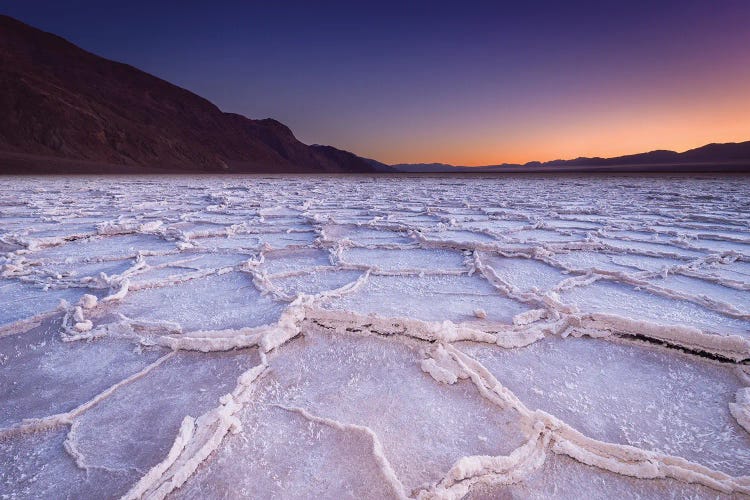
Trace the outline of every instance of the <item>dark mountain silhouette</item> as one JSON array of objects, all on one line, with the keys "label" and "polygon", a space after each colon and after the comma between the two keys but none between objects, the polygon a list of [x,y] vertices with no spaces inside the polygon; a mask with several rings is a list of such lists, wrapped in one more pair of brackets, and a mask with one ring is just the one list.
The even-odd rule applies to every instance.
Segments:
[{"label": "dark mountain silhouette", "polygon": [[329,146],[306,145],[297,140],[289,128],[274,119],[254,120],[222,111],[210,102],[186,90],[127,65],[111,61],[85,51],[60,37],[38,30],[12,18],[0,14],[0,172],[36,173],[145,172],[366,172],[390,170],[387,166]]},{"label": "dark mountain silhouette", "polygon": [[0,15],[0,173],[194,173],[205,172],[264,173],[375,173],[412,172],[429,173],[563,172],[600,172],[750,171],[750,142],[708,145],[680,153],[662,150],[613,158],[584,158],[475,167],[454,166],[440,163],[389,165],[329,146],[306,145],[297,140],[289,128],[274,119],[253,120],[237,114],[223,112],[206,99],[128,65],[111,61],[85,51],[60,37],[39,30],[7,16]]},{"label": "dark mountain silhouette", "polygon": [[738,143],[710,144],[680,153],[667,150],[660,150],[611,158],[583,157],[570,160],[555,160],[547,162],[531,162],[524,164],[511,164],[491,165],[478,167],[456,166],[441,163],[421,164],[397,164],[391,166],[396,170],[402,172],[446,172],[472,172],[476,173],[503,172],[585,171],[589,172],[602,171],[643,172],[669,172],[686,171],[693,172],[750,171],[750,141]]},{"label": "dark mountain silhouette", "polygon": [[557,160],[540,164],[548,166],[597,166],[620,165],[642,165],[708,163],[715,163],[746,162],[750,161],[750,141],[740,143],[710,144],[680,153],[667,150],[660,150],[611,158],[580,158],[572,160]]}]

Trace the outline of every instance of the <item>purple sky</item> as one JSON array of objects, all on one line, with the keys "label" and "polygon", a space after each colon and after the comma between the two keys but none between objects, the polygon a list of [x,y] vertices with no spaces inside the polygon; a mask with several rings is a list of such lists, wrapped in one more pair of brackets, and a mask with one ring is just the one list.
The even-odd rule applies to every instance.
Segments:
[{"label": "purple sky", "polygon": [[131,1],[127,2],[21,0],[2,3],[1,12],[60,35],[94,53],[133,65],[204,96],[223,109],[255,118],[273,117],[289,125],[303,142],[329,144],[389,163],[408,162],[440,162],[474,165],[594,155],[609,156],[661,148],[682,150],[707,143],[750,140],[750,3],[746,0],[676,1],[376,2]]}]

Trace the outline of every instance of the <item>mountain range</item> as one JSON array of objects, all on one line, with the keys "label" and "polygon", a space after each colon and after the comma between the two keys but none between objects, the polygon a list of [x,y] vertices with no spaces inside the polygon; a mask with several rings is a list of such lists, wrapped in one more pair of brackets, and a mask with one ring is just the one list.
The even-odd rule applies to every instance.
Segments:
[{"label": "mountain range", "polygon": [[602,171],[645,172],[690,171],[694,172],[705,171],[750,171],[750,141],[738,143],[710,144],[683,152],[678,152],[667,150],[659,150],[610,158],[584,157],[568,160],[556,160],[545,162],[530,162],[523,164],[505,164],[482,166],[457,166],[439,163],[421,164],[396,164],[391,167],[400,172],[428,172],[437,173],[462,172],[481,173],[504,172],[586,171],[591,172]]},{"label": "mountain range", "polygon": [[473,173],[602,170],[672,170],[679,168],[705,170],[741,170],[750,168],[750,142],[709,145],[682,153],[659,151],[613,158],[585,158],[519,165],[504,164],[481,167],[466,167],[441,164],[409,164],[389,165],[329,146],[302,144],[287,126],[271,118],[258,120],[223,111],[204,98],[126,64],[108,60],[86,51],[58,36],[36,29],[8,16],[0,15],[0,173],[288,173],[469,172]]}]

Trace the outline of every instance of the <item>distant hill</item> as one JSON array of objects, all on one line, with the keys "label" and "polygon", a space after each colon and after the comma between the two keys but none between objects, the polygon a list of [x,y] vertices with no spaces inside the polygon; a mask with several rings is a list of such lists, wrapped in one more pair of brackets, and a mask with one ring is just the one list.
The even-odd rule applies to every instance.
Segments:
[{"label": "distant hill", "polygon": [[723,163],[741,161],[750,161],[750,141],[740,143],[710,144],[680,153],[667,150],[660,150],[611,158],[580,158],[572,160],[556,160],[540,164],[544,166],[593,166],[626,165],[682,164],[699,163]]},{"label": "distant hill", "polygon": [[396,164],[391,166],[397,171],[414,173],[419,172],[428,173],[472,172],[477,173],[502,172],[589,171],[660,172],[689,171],[693,172],[706,171],[710,172],[727,171],[750,171],[750,141],[738,143],[710,144],[680,153],[666,150],[660,150],[611,158],[583,157],[570,160],[556,160],[545,162],[531,162],[524,164],[506,164],[475,167],[449,165],[440,163],[424,164]]},{"label": "distant hill", "polygon": [[237,114],[225,113],[206,99],[128,65],[111,61],[85,51],[60,37],[36,29],[7,16],[0,15],[0,173],[183,172],[363,172],[390,171],[389,166],[328,146],[306,145],[297,140],[289,128],[274,119],[252,120]]}]

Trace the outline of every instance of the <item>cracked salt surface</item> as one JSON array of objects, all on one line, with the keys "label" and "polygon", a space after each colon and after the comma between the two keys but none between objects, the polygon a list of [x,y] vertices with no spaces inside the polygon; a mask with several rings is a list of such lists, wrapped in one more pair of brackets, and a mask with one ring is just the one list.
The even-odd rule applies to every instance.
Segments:
[{"label": "cracked salt surface", "polygon": [[0,178],[0,498],[204,498],[208,497],[359,498],[737,497],[750,494],[750,213],[748,179],[722,178],[398,178],[257,176],[229,178]]}]

